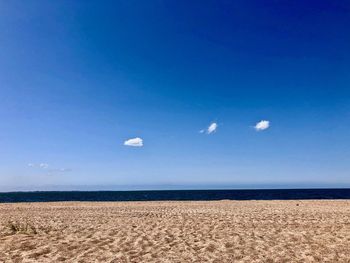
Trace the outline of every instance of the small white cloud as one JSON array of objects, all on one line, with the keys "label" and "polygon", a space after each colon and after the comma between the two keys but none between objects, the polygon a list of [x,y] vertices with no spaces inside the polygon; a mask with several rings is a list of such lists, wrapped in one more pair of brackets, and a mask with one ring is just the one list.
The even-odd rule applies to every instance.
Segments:
[{"label": "small white cloud", "polygon": [[207,134],[210,134],[216,131],[218,126],[217,123],[213,122],[215,123],[211,123],[207,130]]},{"label": "small white cloud", "polygon": [[69,168],[56,168],[54,169],[50,169],[48,170],[50,174],[51,173],[61,173],[73,171]]},{"label": "small white cloud", "polygon": [[72,169],[68,168],[50,168],[49,170],[49,164],[45,163],[36,164],[32,163],[28,163],[29,168],[30,167],[37,168],[35,169],[39,170],[41,169],[46,171],[44,172],[48,175],[53,175],[59,173],[64,173],[72,171]]},{"label": "small white cloud", "polygon": [[141,138],[137,137],[135,138],[129,139],[124,142],[124,145],[127,146],[138,147],[142,147],[143,145],[143,140]]},{"label": "small white cloud", "polygon": [[200,130],[199,133],[203,133],[202,134],[204,133],[209,134],[213,133],[217,130],[218,124],[214,122],[210,124],[208,128]]},{"label": "small white cloud", "polygon": [[50,166],[46,163],[41,163],[40,162],[39,167],[43,169],[46,169]]},{"label": "small white cloud", "polygon": [[270,126],[270,122],[266,120],[263,120],[259,122],[255,125],[254,129],[255,127],[256,131],[260,131],[268,129]]},{"label": "small white cloud", "polygon": [[59,168],[60,172],[69,172],[72,170],[69,168],[60,168],[60,170]]}]

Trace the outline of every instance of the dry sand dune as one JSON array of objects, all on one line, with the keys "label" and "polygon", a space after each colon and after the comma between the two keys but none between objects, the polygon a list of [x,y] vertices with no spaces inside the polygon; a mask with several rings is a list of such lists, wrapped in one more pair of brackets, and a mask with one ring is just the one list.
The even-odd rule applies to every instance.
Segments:
[{"label": "dry sand dune", "polygon": [[102,203],[80,202],[8,204],[0,204],[0,262],[57,262],[61,261],[74,262],[350,262],[350,201],[212,201],[210,202],[106,202]]}]

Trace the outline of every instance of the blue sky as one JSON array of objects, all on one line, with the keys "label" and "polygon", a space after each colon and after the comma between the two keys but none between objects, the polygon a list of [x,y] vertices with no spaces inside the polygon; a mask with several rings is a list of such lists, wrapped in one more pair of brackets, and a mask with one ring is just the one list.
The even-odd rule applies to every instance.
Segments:
[{"label": "blue sky", "polygon": [[[0,191],[29,190],[173,188],[350,187],[350,135],[349,130],[350,108],[350,4],[344,1],[179,1],[0,1]],[[125,140],[142,138],[142,147],[125,146]],[[262,120],[269,121],[269,129],[258,131],[253,126]],[[218,126],[210,135],[206,130],[213,122]]]}]

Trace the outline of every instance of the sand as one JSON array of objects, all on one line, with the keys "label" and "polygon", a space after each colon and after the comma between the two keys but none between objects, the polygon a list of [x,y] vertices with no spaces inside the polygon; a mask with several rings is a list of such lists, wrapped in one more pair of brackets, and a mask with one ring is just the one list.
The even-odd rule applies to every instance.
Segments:
[{"label": "sand", "polygon": [[350,262],[350,201],[332,201],[218,201],[196,202],[77,202],[7,204],[0,204],[0,262],[58,262],[62,261],[73,262]]}]

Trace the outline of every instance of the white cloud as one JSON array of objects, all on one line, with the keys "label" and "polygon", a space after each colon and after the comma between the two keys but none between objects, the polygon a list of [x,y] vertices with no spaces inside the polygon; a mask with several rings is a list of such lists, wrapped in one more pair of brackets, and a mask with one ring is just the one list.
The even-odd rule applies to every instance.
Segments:
[{"label": "white cloud", "polygon": [[214,122],[212,123],[208,126],[208,128],[200,130],[199,133],[204,133],[209,134],[213,133],[217,130],[218,126],[218,124]]},{"label": "white cloud", "polygon": [[54,169],[49,169],[45,171],[47,171],[46,175],[49,176],[54,176],[58,174],[66,173],[67,172],[71,172],[72,170],[68,168],[56,168]]},{"label": "white cloud", "polygon": [[124,142],[124,145],[127,146],[138,147],[142,147],[143,145],[143,140],[141,138],[137,137],[135,138],[129,139]]},{"label": "white cloud", "polygon": [[63,173],[70,172],[73,170],[69,168],[50,168],[49,170],[50,165],[46,163],[34,164],[36,163],[28,163],[28,166],[34,168],[36,168],[38,170],[42,169],[43,170],[48,174],[46,175],[53,175],[59,173]]},{"label": "white cloud", "polygon": [[39,167],[43,169],[46,169],[50,166],[46,163],[41,163],[40,162]]},{"label": "white cloud", "polygon": [[46,169],[50,166],[46,163],[42,163],[38,164],[32,163],[28,163],[28,167],[32,167],[35,168],[33,167],[44,169]]},{"label": "white cloud", "polygon": [[69,172],[72,170],[69,168],[60,168],[60,170],[59,168],[60,172]]},{"label": "white cloud", "polygon": [[268,129],[270,125],[270,121],[264,120],[263,120],[259,122],[255,125],[254,129],[255,127],[256,131],[260,131]]},{"label": "white cloud", "polygon": [[69,168],[56,168],[54,169],[49,169],[48,171],[51,173],[55,172],[58,173],[68,172],[73,171]]},{"label": "white cloud", "polygon": [[200,130],[199,132],[202,133],[210,134],[216,131],[217,130],[218,124],[214,122],[210,124],[208,128]]}]

